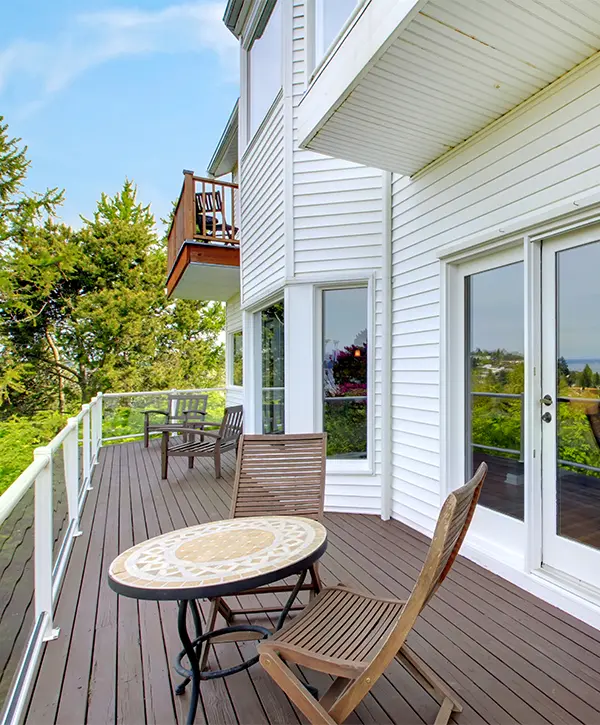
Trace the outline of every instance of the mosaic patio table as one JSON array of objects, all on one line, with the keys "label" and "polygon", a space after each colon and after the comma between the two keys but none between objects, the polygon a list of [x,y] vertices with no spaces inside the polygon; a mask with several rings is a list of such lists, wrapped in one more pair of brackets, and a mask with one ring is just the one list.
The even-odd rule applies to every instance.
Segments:
[{"label": "mosaic patio table", "polygon": [[[178,631],[184,650],[177,656],[175,668],[186,679],[177,687],[176,694],[182,694],[190,680],[193,685],[187,724],[194,723],[201,680],[223,677],[248,668],[259,660],[256,656],[229,669],[201,672],[199,665],[203,643],[213,638],[245,632],[255,632],[265,638],[271,635],[271,631],[258,625],[241,624],[202,633],[200,614],[196,600],[239,594],[247,590],[266,585],[298,573],[298,581],[282,611],[275,629],[281,628],[304,581],[308,568],[322,556],[327,546],[327,533],[323,525],[311,519],[292,516],[265,516],[222,520],[173,531],[136,545],[119,555],[112,563],[109,570],[109,586],[119,594],[137,599],[178,601]],[[190,607],[196,635],[192,641],[187,628],[187,613]],[[184,655],[189,659],[190,670],[181,665]]]}]

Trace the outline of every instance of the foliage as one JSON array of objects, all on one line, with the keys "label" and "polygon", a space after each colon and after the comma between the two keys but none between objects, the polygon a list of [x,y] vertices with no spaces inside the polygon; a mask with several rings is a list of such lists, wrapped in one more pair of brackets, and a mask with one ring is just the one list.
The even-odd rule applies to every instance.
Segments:
[{"label": "foliage", "polygon": [[347,458],[365,458],[367,449],[367,406],[366,401],[326,401],[324,408],[324,428],[327,432],[327,453],[328,457]]},{"label": "foliage", "polygon": [[367,378],[367,343],[364,344],[347,346],[341,351],[337,353],[332,368],[333,377],[336,385],[340,385],[350,383],[360,383],[364,384]]},{"label": "foliage", "polygon": [[13,416],[0,422],[0,494],[4,491],[32,461],[32,451],[35,447],[47,444],[65,424],[65,417],[56,412],[41,412],[28,417]]},{"label": "foliage", "polygon": [[10,138],[6,124],[0,121],[0,422],[16,426],[21,418],[26,441],[32,420],[45,432],[53,429],[41,421],[57,419],[55,413],[73,412],[100,390],[108,392],[220,386],[224,383],[224,346],[221,339],[225,318],[224,306],[218,303],[168,299],[163,291],[166,263],[166,240],[158,238],[150,207],[139,202],[135,185],[128,179],[113,197],[102,192],[92,219],[82,219],[82,228],[75,231],[55,218],[64,194],[52,188],[41,194],[26,193],[24,186],[29,165],[26,152],[19,139]]}]

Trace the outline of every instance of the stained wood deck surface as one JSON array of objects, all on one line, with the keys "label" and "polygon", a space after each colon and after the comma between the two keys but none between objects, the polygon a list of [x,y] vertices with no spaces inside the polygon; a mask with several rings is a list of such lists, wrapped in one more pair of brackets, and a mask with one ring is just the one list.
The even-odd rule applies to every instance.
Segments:
[{"label": "stained wood deck surface", "polygon": [[[107,585],[107,567],[118,552],[144,539],[177,528],[228,516],[233,470],[233,455],[226,455],[223,480],[215,480],[211,461],[200,459],[190,472],[185,459],[172,459],[169,482],[159,479],[159,448],[156,440],[147,451],[137,443],[103,448],[82,519],[83,536],[76,541],[58,603],[56,623],[61,629],[60,638],[46,645],[27,716],[27,723],[98,724],[110,723],[167,725],[184,722],[188,698],[172,694],[178,678],[170,665],[179,648],[175,603],[139,602],[115,595]],[[465,704],[464,711],[455,717],[456,724],[600,723],[600,633],[464,559],[459,559],[447,580],[420,619],[409,639],[410,646],[448,682]],[[397,522],[360,515],[329,514],[326,518],[330,544],[320,569],[325,583],[354,582],[379,595],[407,596],[425,555],[427,539]],[[202,682],[197,723],[294,724],[303,721],[258,664],[250,670],[223,680]],[[432,723],[437,709],[431,697],[395,662],[347,722],[358,723]],[[255,644],[220,645],[215,653],[220,667],[229,667],[252,654]],[[306,673],[309,682],[324,689],[326,678]]]}]

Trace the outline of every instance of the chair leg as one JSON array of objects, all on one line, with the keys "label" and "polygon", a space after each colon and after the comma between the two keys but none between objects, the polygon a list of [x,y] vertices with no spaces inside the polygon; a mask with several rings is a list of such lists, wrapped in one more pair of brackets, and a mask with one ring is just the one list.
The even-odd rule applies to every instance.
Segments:
[{"label": "chair leg", "polygon": [[161,479],[167,479],[168,475],[168,444],[169,434],[167,431],[163,431],[162,435],[161,448]]},{"label": "chair leg", "polygon": [[217,479],[221,478],[221,456],[220,447],[218,444],[215,446],[214,455],[215,473]]},{"label": "chair leg", "polygon": [[[206,625],[206,632],[209,632],[215,629],[216,620],[219,610],[219,599],[214,599],[210,601],[210,607]],[[208,668],[208,659],[210,652],[211,644],[208,639],[203,645],[202,653],[199,665],[200,667],[200,672],[206,671]]]},{"label": "chair leg", "polygon": [[189,457],[188,460],[188,467],[189,469],[193,469],[194,465],[194,459],[193,457]]},{"label": "chair leg", "polygon": [[144,422],[144,447],[148,449],[149,443],[149,429],[148,418],[146,415]]},{"label": "chair leg", "polygon": [[446,725],[453,712],[462,712],[463,708],[460,702],[451,690],[437,674],[411,650],[406,645],[396,654],[396,658],[430,694],[441,702],[441,706],[435,721],[434,725]]},{"label": "chair leg", "polygon": [[311,583],[312,587],[309,593],[309,601],[313,599],[317,594],[319,594],[322,588],[322,584],[318,570],[318,563],[311,565],[309,570],[311,577]]},{"label": "chair leg", "polygon": [[283,662],[279,656],[274,653],[260,653],[260,663],[276,683],[305,716],[312,725],[336,725],[336,721],[332,719],[320,703],[310,694],[306,688]]}]

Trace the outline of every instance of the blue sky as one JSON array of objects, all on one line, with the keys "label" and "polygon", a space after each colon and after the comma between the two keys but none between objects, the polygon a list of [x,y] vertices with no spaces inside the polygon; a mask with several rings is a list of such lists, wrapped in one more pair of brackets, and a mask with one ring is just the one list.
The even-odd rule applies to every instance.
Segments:
[{"label": "blue sky", "polygon": [[238,95],[238,44],[222,23],[225,2],[160,0],[21,0],[5,4],[0,32],[0,115],[4,115],[11,134],[24,139],[32,165],[27,185],[36,191],[55,186],[67,191],[62,216],[66,222],[77,226],[80,214],[90,215],[101,192],[116,193],[126,176],[138,183],[140,200],[151,204],[157,218],[166,214],[180,189],[184,167],[203,174]]}]

